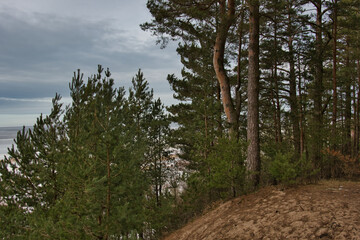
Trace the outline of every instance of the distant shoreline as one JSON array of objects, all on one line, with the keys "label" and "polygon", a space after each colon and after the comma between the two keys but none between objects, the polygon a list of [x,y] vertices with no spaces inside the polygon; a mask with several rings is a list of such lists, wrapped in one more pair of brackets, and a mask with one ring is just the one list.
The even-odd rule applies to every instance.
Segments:
[{"label": "distant shoreline", "polygon": [[28,128],[32,128],[34,126],[0,126],[0,129],[7,129],[5,128],[10,129],[15,129],[13,128],[22,129],[24,127],[28,129]]},{"label": "distant shoreline", "polygon": [[[4,160],[4,156],[9,156],[8,153],[7,148],[11,148],[11,147],[14,143],[14,139],[16,138],[18,131],[20,131],[22,130],[24,126],[17,126],[9,127],[11,126],[8,126],[4,127],[0,127],[0,160]],[[27,130],[32,128],[33,127],[27,126],[25,126],[26,131]]]}]

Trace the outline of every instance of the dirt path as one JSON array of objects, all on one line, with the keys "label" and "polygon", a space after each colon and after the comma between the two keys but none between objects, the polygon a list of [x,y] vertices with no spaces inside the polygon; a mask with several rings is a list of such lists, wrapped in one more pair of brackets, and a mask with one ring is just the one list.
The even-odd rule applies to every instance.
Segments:
[{"label": "dirt path", "polygon": [[256,193],[234,199],[221,205],[190,223],[183,228],[173,233],[165,239],[168,240],[193,240],[208,239],[210,240],[227,239],[329,239],[360,240],[360,182],[324,181],[318,184],[298,187],[289,189],[282,191],[278,188],[273,187],[269,187],[262,189]]}]

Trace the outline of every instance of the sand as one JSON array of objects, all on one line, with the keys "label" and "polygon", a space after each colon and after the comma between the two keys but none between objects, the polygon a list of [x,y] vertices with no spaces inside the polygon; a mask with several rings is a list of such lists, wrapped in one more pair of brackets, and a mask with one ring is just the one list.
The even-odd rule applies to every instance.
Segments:
[{"label": "sand", "polygon": [[360,182],[334,181],[323,181],[314,185],[300,186],[287,189],[282,189],[279,187],[267,187],[262,189],[255,193],[246,196],[242,196],[222,204],[169,235],[166,240],[187,240],[207,239],[211,240],[222,239],[306,239],[319,239],[360,240]]}]

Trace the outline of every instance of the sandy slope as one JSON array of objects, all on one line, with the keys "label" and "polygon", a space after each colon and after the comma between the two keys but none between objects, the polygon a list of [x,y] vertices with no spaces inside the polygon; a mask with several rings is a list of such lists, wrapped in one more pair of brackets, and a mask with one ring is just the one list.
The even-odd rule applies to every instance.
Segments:
[{"label": "sandy slope", "polygon": [[173,233],[165,239],[168,240],[181,240],[186,239],[190,240],[205,239],[310,239],[342,239],[351,240],[360,239],[360,182],[324,181],[314,185],[303,186],[284,190],[273,187],[268,187],[247,196],[243,196],[222,204],[213,210],[193,221],[181,229]]}]

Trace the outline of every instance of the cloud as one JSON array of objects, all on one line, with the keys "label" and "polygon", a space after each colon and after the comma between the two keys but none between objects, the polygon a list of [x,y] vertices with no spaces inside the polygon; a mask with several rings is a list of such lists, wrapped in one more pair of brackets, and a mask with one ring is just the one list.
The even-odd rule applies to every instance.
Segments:
[{"label": "cloud", "polygon": [[[50,113],[52,106],[52,98],[14,98],[0,97],[0,110],[1,108],[0,117],[0,127],[13,126],[20,126],[24,125],[29,126],[33,125],[38,117],[42,114],[46,115]],[[71,103],[71,99],[68,97],[64,97],[61,101],[65,106]]]},{"label": "cloud", "polygon": [[1,71],[0,82],[30,82],[45,83],[62,81],[66,83],[72,79],[64,78],[78,68],[82,69],[86,72],[96,70],[97,64],[102,64],[116,71],[133,71],[139,68],[160,69],[165,65],[175,67],[179,66],[179,60],[174,57],[175,48],[163,50],[154,45],[155,40],[147,33],[143,32],[138,28],[133,30],[126,30],[113,27],[104,20],[96,22],[73,18],[65,18],[39,13],[20,13],[13,9],[0,12],[0,31],[3,35],[0,39],[0,67]]},{"label": "cloud", "polygon": [[43,113],[46,114],[50,112],[51,108],[51,101],[34,101],[28,100],[30,101],[15,100],[3,99],[3,97],[0,101],[1,114],[39,114]]},{"label": "cloud", "polygon": [[96,58],[96,52],[93,51],[95,42],[108,30],[102,27],[102,23],[91,23],[82,21],[78,19],[63,18],[39,13],[25,14],[20,17],[16,10],[9,10],[9,12],[0,12],[0,30],[2,34],[0,41],[0,50],[2,53],[0,57],[1,68],[6,67],[15,70],[20,69],[21,71],[28,70],[45,70],[47,66],[53,69],[60,68],[74,62],[87,62],[91,59]]},{"label": "cloud", "polygon": [[0,101],[4,101],[17,102],[36,102],[45,103],[43,102],[48,103],[52,101],[52,99],[50,98],[35,98],[31,99],[19,98],[12,98],[0,97]]},{"label": "cloud", "polygon": [[168,48],[161,50],[155,44],[156,39],[152,37],[150,33],[141,31],[139,24],[149,20],[150,15],[146,9],[146,1],[142,0],[125,1],[113,0],[102,1],[68,0],[57,1],[53,0],[34,0],[30,1],[22,0],[2,0],[0,4],[0,85],[0,112],[4,114],[29,114],[42,112],[46,110],[50,111],[51,105],[43,99],[50,99],[58,93],[65,97],[69,96],[68,84],[73,76],[73,72],[80,68],[86,78],[96,72],[98,64],[109,67],[113,74],[117,86],[125,86],[126,91],[131,83],[132,78],[140,67],[157,96],[162,96],[164,102],[170,102],[171,91],[166,79],[168,73],[179,73],[181,69],[181,64],[175,50],[176,43],[170,44]]}]

